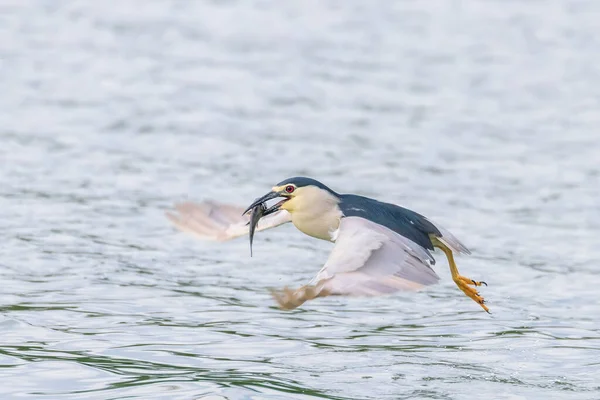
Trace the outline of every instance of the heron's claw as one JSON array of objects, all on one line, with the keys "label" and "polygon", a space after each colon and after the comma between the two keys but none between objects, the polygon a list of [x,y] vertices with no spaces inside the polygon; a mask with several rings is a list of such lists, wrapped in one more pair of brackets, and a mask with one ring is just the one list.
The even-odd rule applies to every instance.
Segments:
[{"label": "heron's claw", "polygon": [[470,298],[479,304],[486,312],[490,313],[488,308],[485,304],[485,299],[478,293],[476,289],[470,286],[480,286],[483,284],[488,285],[484,282],[481,282],[470,279],[460,275],[459,275],[454,278],[455,282],[459,289],[460,289]]},{"label": "heron's claw", "polygon": [[[488,284],[484,281],[476,281],[471,279],[469,284],[471,284],[475,286],[481,286],[483,285],[488,286]],[[467,279],[469,278],[459,277],[463,279]]]}]

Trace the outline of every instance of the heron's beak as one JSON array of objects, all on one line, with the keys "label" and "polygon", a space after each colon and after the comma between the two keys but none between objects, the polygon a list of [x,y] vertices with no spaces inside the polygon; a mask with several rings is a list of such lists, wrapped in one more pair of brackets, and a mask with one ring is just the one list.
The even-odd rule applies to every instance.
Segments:
[{"label": "heron's beak", "polygon": [[[282,193],[272,191],[257,199],[244,211],[243,215],[244,215],[253,209],[261,204],[265,203],[270,200],[278,197],[282,197]],[[270,214],[278,210],[282,202],[280,202],[265,210],[262,216]]]},{"label": "heron's beak", "polygon": [[[259,220],[263,217],[278,211],[282,204],[289,199],[289,196],[285,196],[278,192],[272,191],[262,197],[257,199],[244,211],[243,216],[251,210],[252,210],[250,220],[247,224],[249,226],[250,251],[252,257],[252,246],[254,233]],[[266,208],[265,202],[278,197],[285,197],[285,199],[268,208]]]}]

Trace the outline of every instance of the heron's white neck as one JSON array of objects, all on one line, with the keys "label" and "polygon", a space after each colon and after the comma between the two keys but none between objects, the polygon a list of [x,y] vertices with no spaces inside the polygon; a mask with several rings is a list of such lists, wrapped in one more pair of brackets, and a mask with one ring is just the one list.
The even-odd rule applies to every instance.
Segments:
[{"label": "heron's white neck", "polygon": [[301,231],[310,236],[324,240],[335,241],[335,233],[338,229],[342,213],[338,205],[339,199],[332,194],[324,190],[313,187],[304,187],[296,189],[298,192],[296,196],[283,204],[282,208],[287,209],[291,215],[293,224]]}]

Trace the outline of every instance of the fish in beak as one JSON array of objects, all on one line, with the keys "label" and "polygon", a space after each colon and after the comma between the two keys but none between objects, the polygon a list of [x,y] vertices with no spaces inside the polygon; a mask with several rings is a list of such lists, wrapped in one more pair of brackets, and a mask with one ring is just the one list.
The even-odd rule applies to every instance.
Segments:
[{"label": "fish in beak", "polygon": [[[285,201],[289,200],[290,197],[279,192],[272,191],[257,199],[244,211],[243,215],[247,214],[252,209],[250,220],[247,225],[249,225],[249,233],[251,257],[252,257],[252,246],[254,233],[259,220],[265,216],[277,212]],[[278,198],[279,197],[283,197],[285,198],[281,201],[268,208],[267,209],[266,202],[272,199]]]},{"label": "fish in beak", "polygon": [[260,203],[252,209],[251,217],[248,224],[250,225],[249,230],[250,246],[251,258],[252,256],[252,250],[253,238],[256,226],[257,226],[260,219],[264,214],[264,213],[267,208],[264,203]]}]

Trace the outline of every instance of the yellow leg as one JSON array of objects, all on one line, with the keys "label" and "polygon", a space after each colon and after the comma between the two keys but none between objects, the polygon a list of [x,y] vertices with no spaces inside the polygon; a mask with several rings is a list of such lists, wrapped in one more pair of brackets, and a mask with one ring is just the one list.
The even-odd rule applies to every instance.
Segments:
[{"label": "yellow leg", "polygon": [[434,246],[440,248],[445,254],[448,260],[452,277],[457,286],[461,290],[470,298],[479,304],[485,311],[489,313],[489,308],[484,304],[485,302],[484,298],[478,293],[476,289],[470,286],[479,286],[483,285],[487,286],[487,283],[473,280],[459,274],[453,255],[452,250],[442,243],[436,240],[434,242]]}]

